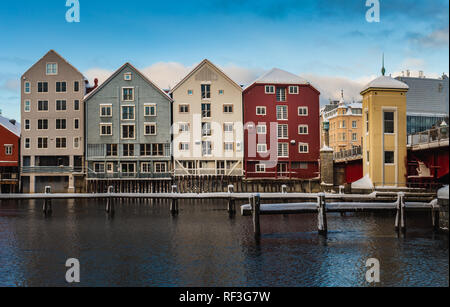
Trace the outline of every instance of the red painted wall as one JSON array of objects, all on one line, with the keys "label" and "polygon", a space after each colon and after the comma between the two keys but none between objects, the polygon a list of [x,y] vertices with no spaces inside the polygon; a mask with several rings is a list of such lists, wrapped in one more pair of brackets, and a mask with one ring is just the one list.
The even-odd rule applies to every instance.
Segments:
[{"label": "red painted wall", "polygon": [[[299,95],[289,94],[289,85],[274,85],[287,88],[287,102],[276,102],[276,94],[265,94],[265,84],[253,84],[243,92],[244,118],[245,128],[250,123],[255,123],[253,131],[246,129],[244,134],[245,148],[245,168],[247,177],[277,177],[276,168],[270,169],[266,169],[267,174],[254,174],[255,169],[255,165],[261,161],[270,161],[271,157],[263,157],[257,154],[255,158],[250,156],[251,150],[249,142],[249,134],[256,133],[256,126],[259,123],[265,123],[267,127],[267,131],[266,140],[268,151],[274,150],[273,156],[277,158],[277,145],[271,148],[270,140],[271,130],[270,123],[288,124],[288,140],[279,140],[278,142],[285,143],[289,143],[289,158],[279,158],[278,162],[286,162],[290,166],[294,162],[304,162],[308,163],[308,169],[289,169],[294,173],[291,177],[308,179],[318,177],[318,161],[320,157],[319,97],[320,93],[310,85],[306,85],[298,84],[299,88]],[[276,115],[276,105],[284,105],[288,106],[288,121],[278,121]],[[309,135],[298,135],[298,126],[301,124],[308,125],[309,129]],[[309,143],[309,153],[303,154],[299,152],[298,143]],[[256,115],[256,106],[262,106],[266,107],[266,116],[260,116]],[[298,107],[304,107],[308,107],[308,116],[298,116]],[[291,140],[296,140],[295,145],[290,144]],[[274,131],[276,137],[277,130]]]},{"label": "red painted wall", "polygon": [[355,182],[363,178],[363,169],[362,160],[357,160],[346,164],[346,183],[350,184]]},{"label": "red painted wall", "polygon": [[[0,126],[0,167],[18,167],[19,165],[18,160],[19,162],[19,137],[1,125]],[[7,145],[13,144],[13,155],[6,155],[5,148],[6,143]]]}]

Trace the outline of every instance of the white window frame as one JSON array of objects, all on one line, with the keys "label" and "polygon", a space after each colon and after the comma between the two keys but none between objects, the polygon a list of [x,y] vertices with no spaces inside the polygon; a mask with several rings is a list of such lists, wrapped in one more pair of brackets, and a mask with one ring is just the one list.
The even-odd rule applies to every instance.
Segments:
[{"label": "white window frame", "polygon": [[[224,151],[227,152],[234,151],[234,142],[224,142]],[[231,148],[228,147],[227,149],[227,146],[231,145]]]},{"label": "white window frame", "polygon": [[[93,162],[93,167],[94,173],[99,174],[104,174],[106,170],[105,165],[105,163],[101,162],[95,162],[94,164]],[[96,166],[103,166],[103,171],[101,171],[101,168],[98,172],[96,169]]]},{"label": "white window frame", "polygon": [[[114,115],[113,114],[112,104],[100,104],[99,115],[102,118],[110,118]],[[110,109],[110,111],[111,115],[102,115],[102,109],[105,108]]]},{"label": "white window frame", "polygon": [[[68,82],[63,80],[64,81],[56,81],[55,84],[55,92],[58,94],[62,94],[67,93],[67,86]],[[62,84],[65,83],[65,91],[56,91],[57,87],[57,82],[58,84],[59,82],[62,89]]]},{"label": "white window frame", "polygon": [[267,144],[257,144],[257,153],[261,154],[266,153],[267,153]]},{"label": "white window frame", "polygon": [[[157,105],[155,104],[144,104],[144,116],[147,117],[156,117],[157,115]],[[149,113],[147,113],[147,107],[149,111],[150,111],[153,106],[154,110],[154,115],[152,115]]]},{"label": "white window frame", "polygon": [[[224,104],[223,107],[223,113],[226,114],[233,114],[234,112],[234,105],[232,104]],[[226,108],[229,108],[230,106],[232,110],[231,111],[231,112],[226,111]]]},{"label": "white window frame", "polygon": [[[125,174],[136,174],[137,170],[137,164],[133,162],[124,162],[120,163],[120,173]],[[128,165],[126,166],[133,165],[134,165],[134,171],[132,172],[127,171],[126,173],[122,172],[122,166],[124,165]],[[127,169],[128,171],[128,166]]]},{"label": "white window frame", "polygon": [[256,164],[255,167],[255,172],[258,173],[265,173],[266,171],[266,165],[264,164]]},{"label": "white window frame", "polygon": [[[136,109],[134,105],[122,105],[120,108],[121,115],[120,117],[122,121],[135,121],[136,119]],[[123,118],[124,112],[123,113],[123,108],[132,108],[133,110],[133,118],[126,118],[128,119]]]},{"label": "white window frame", "polygon": [[[135,140],[136,138],[136,126],[133,122],[133,124],[127,123],[125,124],[121,124],[120,136],[122,140]],[[124,126],[132,126],[134,127],[133,131],[134,133],[133,132],[133,137],[128,137],[124,138],[123,136],[123,132]]]},{"label": "white window frame", "polygon": [[[80,147],[80,138],[78,137],[74,137],[73,140],[73,148],[75,149],[79,149]],[[78,142],[75,141],[78,140]],[[79,146],[76,146],[77,145]]]},{"label": "white window frame", "polygon": [[259,124],[258,126],[257,124],[256,130],[257,134],[262,135],[266,135],[267,133],[267,125],[263,124]]},{"label": "white window frame", "polygon": [[182,151],[189,151],[190,145],[190,143],[186,142],[180,142],[179,145],[179,150]]},{"label": "white window frame", "polygon": [[[310,108],[306,107],[302,106],[304,107],[298,107],[298,116],[308,116],[309,114],[309,109]],[[304,115],[303,112],[301,114],[301,109],[302,111],[306,110],[306,112]]]},{"label": "white window frame", "polygon": [[[305,154],[309,153],[309,144],[307,143],[299,143],[298,146],[298,150],[300,154]],[[303,147],[306,146],[307,151],[302,151],[301,148]]]},{"label": "white window frame", "polygon": [[[299,93],[299,86],[289,86],[289,94],[294,95],[298,95]],[[295,89],[295,91],[292,90]]]},{"label": "white window frame", "polygon": [[[163,173],[167,173],[168,171],[168,167],[167,162],[154,162],[154,173],[163,174]],[[164,167],[164,171],[157,171],[157,166],[159,165],[163,165]]]},{"label": "white window frame", "polygon": [[357,121],[352,121],[352,129],[357,129]]},{"label": "white window frame", "polygon": [[[126,102],[134,102],[135,100],[135,88],[133,87],[122,87],[121,94],[121,101]],[[124,95],[124,90],[126,90],[127,89],[131,89],[132,91],[132,96],[131,100],[127,99],[123,99],[125,98]]]},{"label": "white window frame", "polygon": [[[55,137],[55,148],[58,150],[64,150],[68,148],[67,145],[68,147],[67,141],[67,137],[62,137],[62,136],[60,137]],[[57,147],[57,140],[60,139],[60,143],[64,138],[65,140],[65,147]]]},{"label": "white window frame", "polygon": [[[307,125],[299,125],[298,128],[298,134],[301,135],[309,135],[309,126]],[[306,128],[306,133],[301,131],[302,129]]]},{"label": "white window frame", "polygon": [[[234,123],[224,123],[224,133],[233,133],[234,129]],[[231,126],[231,130],[226,128],[230,128]]]},{"label": "white window frame", "polygon": [[[257,106],[256,109],[256,115],[259,116],[266,116],[267,114],[267,107],[263,106]],[[264,113],[263,114],[258,112],[260,110],[264,110]]]},{"label": "white window frame", "polygon": [[[24,130],[26,131],[30,131],[31,129],[31,120],[27,119],[25,119],[24,122]],[[27,121],[28,123],[28,129],[27,126]]]},{"label": "white window frame", "polygon": [[[190,124],[188,123],[183,122],[178,124],[178,129],[179,133],[186,133],[190,132]],[[188,129],[185,129],[186,128]]]},{"label": "white window frame", "polygon": [[130,72],[126,72],[128,73],[124,73],[124,81],[132,81],[132,73]]},{"label": "white window frame", "polygon": [[[113,127],[112,123],[100,123],[100,128],[99,135],[102,136],[112,136],[113,134],[112,125]],[[102,127],[110,127],[110,129],[111,133],[109,134],[103,134],[102,131]]]},{"label": "white window frame", "polygon": [[[24,83],[24,93],[27,94],[31,94],[31,82],[27,81],[25,82]],[[27,90],[28,88],[28,92]]]},{"label": "white window frame", "polygon": [[[282,139],[284,140],[289,139],[289,128],[288,124],[278,124],[277,127],[277,137],[278,139]],[[283,127],[281,131],[283,135],[281,137],[280,134],[280,127]],[[284,135],[284,132],[286,132],[286,135]],[[285,126],[285,130],[284,128]]]},{"label": "white window frame", "polygon": [[[144,135],[147,136],[156,136],[157,134],[157,123],[144,123]],[[148,133],[146,132],[147,128],[147,127],[151,127],[153,126],[155,131],[152,135],[152,133]],[[151,128],[150,129],[151,131]]]},{"label": "white window frame", "polygon": [[[48,149],[49,147],[49,138],[47,137],[38,137],[37,140],[38,140],[36,146],[37,144],[37,149],[44,149]],[[40,148],[39,145],[39,139],[43,140],[41,141],[46,140],[46,147],[42,147]],[[42,143],[44,143],[43,141]]]},{"label": "white window frame", "polygon": [[[73,129],[75,130],[79,130],[80,128],[80,119],[78,118],[74,118],[73,125]],[[76,126],[76,122],[78,122],[78,129]]]},{"label": "white window frame", "polygon": [[[289,158],[289,143],[278,143],[277,153],[279,158]],[[286,155],[280,155],[280,146],[286,147]]]},{"label": "white window frame", "polygon": [[114,172],[114,163],[112,162],[107,162],[105,168],[106,173],[111,174],[115,173]]},{"label": "white window frame", "polygon": [[5,147],[5,155],[9,156],[13,155],[13,145],[11,144],[6,144],[4,145]]},{"label": "white window frame", "polygon": [[[63,99],[59,99],[55,100],[55,111],[58,112],[66,112],[67,110],[67,100]],[[62,102],[65,102],[65,108],[61,110],[58,110],[58,102],[61,102],[61,106],[62,106]]]},{"label": "white window frame", "polygon": [[265,94],[275,94],[275,86],[273,85],[265,85]]},{"label": "white window frame", "polygon": [[140,169],[140,173],[147,174],[152,173],[152,163],[150,162],[141,162]]},{"label": "white window frame", "polygon": [[[67,130],[67,119],[65,118],[59,118],[55,119],[55,130],[57,130],[62,131]],[[57,126],[57,122],[59,119],[61,125],[64,121],[65,124],[65,128],[64,129],[60,128],[58,130]]]},{"label": "white window frame", "polygon": [[[189,114],[190,112],[190,104],[180,104],[178,107],[178,113],[181,114]],[[182,107],[187,107],[187,112],[181,112]]]},{"label": "white window frame", "polygon": [[[50,63],[46,63],[46,75],[58,75],[58,63],[54,62],[48,62]],[[49,65],[51,65],[54,67],[51,67],[51,72],[49,72]]]},{"label": "white window frame", "polygon": [[[288,116],[289,112],[288,114],[289,109],[287,105],[280,105],[276,106],[276,116],[277,120],[282,121],[288,121],[289,115]],[[286,108],[286,118],[278,118],[279,113],[278,112],[279,108]],[[283,115],[283,113],[280,114]],[[283,117],[282,115],[281,117]]]},{"label": "white window frame", "polygon": [[27,151],[28,150],[31,148],[31,139],[29,138],[25,138],[24,141],[24,147]]},{"label": "white window frame", "polygon": [[31,112],[31,101],[29,100],[25,100],[24,103],[24,112],[28,113]]}]

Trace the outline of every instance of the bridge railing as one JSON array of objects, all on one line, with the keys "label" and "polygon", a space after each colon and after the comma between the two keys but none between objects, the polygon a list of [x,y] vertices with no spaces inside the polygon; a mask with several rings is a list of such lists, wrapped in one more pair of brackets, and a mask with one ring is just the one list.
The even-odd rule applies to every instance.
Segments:
[{"label": "bridge railing", "polygon": [[354,158],[362,155],[362,148],[360,147],[355,147],[351,149],[338,152],[335,152],[333,158],[334,156],[334,160],[341,160],[350,158]]},{"label": "bridge railing", "polygon": [[431,143],[449,139],[449,130],[448,126],[444,126],[446,127],[441,127],[424,131],[416,134],[410,135],[408,137],[408,145],[411,146]]}]

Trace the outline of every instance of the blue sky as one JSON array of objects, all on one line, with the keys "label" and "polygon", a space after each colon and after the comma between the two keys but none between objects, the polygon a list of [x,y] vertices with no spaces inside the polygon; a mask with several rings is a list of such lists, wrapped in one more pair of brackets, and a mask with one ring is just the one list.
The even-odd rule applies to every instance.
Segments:
[{"label": "blue sky", "polygon": [[358,99],[358,87],[380,73],[382,51],[386,54],[386,71],[395,75],[406,69],[414,71],[423,70],[427,76],[437,76],[448,72],[449,42],[449,0],[380,0],[381,23],[368,23],[365,18],[367,8],[364,0],[335,1],[331,0],[206,0],[162,1],[140,0],[117,1],[95,0],[79,0],[81,7],[81,23],[66,23],[66,0],[0,1],[0,31],[2,35],[2,45],[0,49],[0,105],[4,116],[19,118],[20,91],[18,85],[20,76],[50,49],[55,49],[89,78],[98,76],[101,80],[128,60],[142,70],[163,87],[172,86],[186,71],[206,57],[221,67],[240,83],[245,83],[266,70],[277,67],[306,77],[322,91],[322,102],[338,96],[342,88],[348,99]]}]

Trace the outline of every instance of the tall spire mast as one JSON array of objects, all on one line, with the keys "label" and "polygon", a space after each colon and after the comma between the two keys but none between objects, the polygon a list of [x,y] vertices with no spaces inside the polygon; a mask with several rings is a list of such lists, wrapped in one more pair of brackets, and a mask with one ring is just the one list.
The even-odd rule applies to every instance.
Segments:
[{"label": "tall spire mast", "polygon": [[382,69],[381,71],[383,76],[385,76],[386,69],[385,68],[384,54],[383,52],[382,61]]}]

